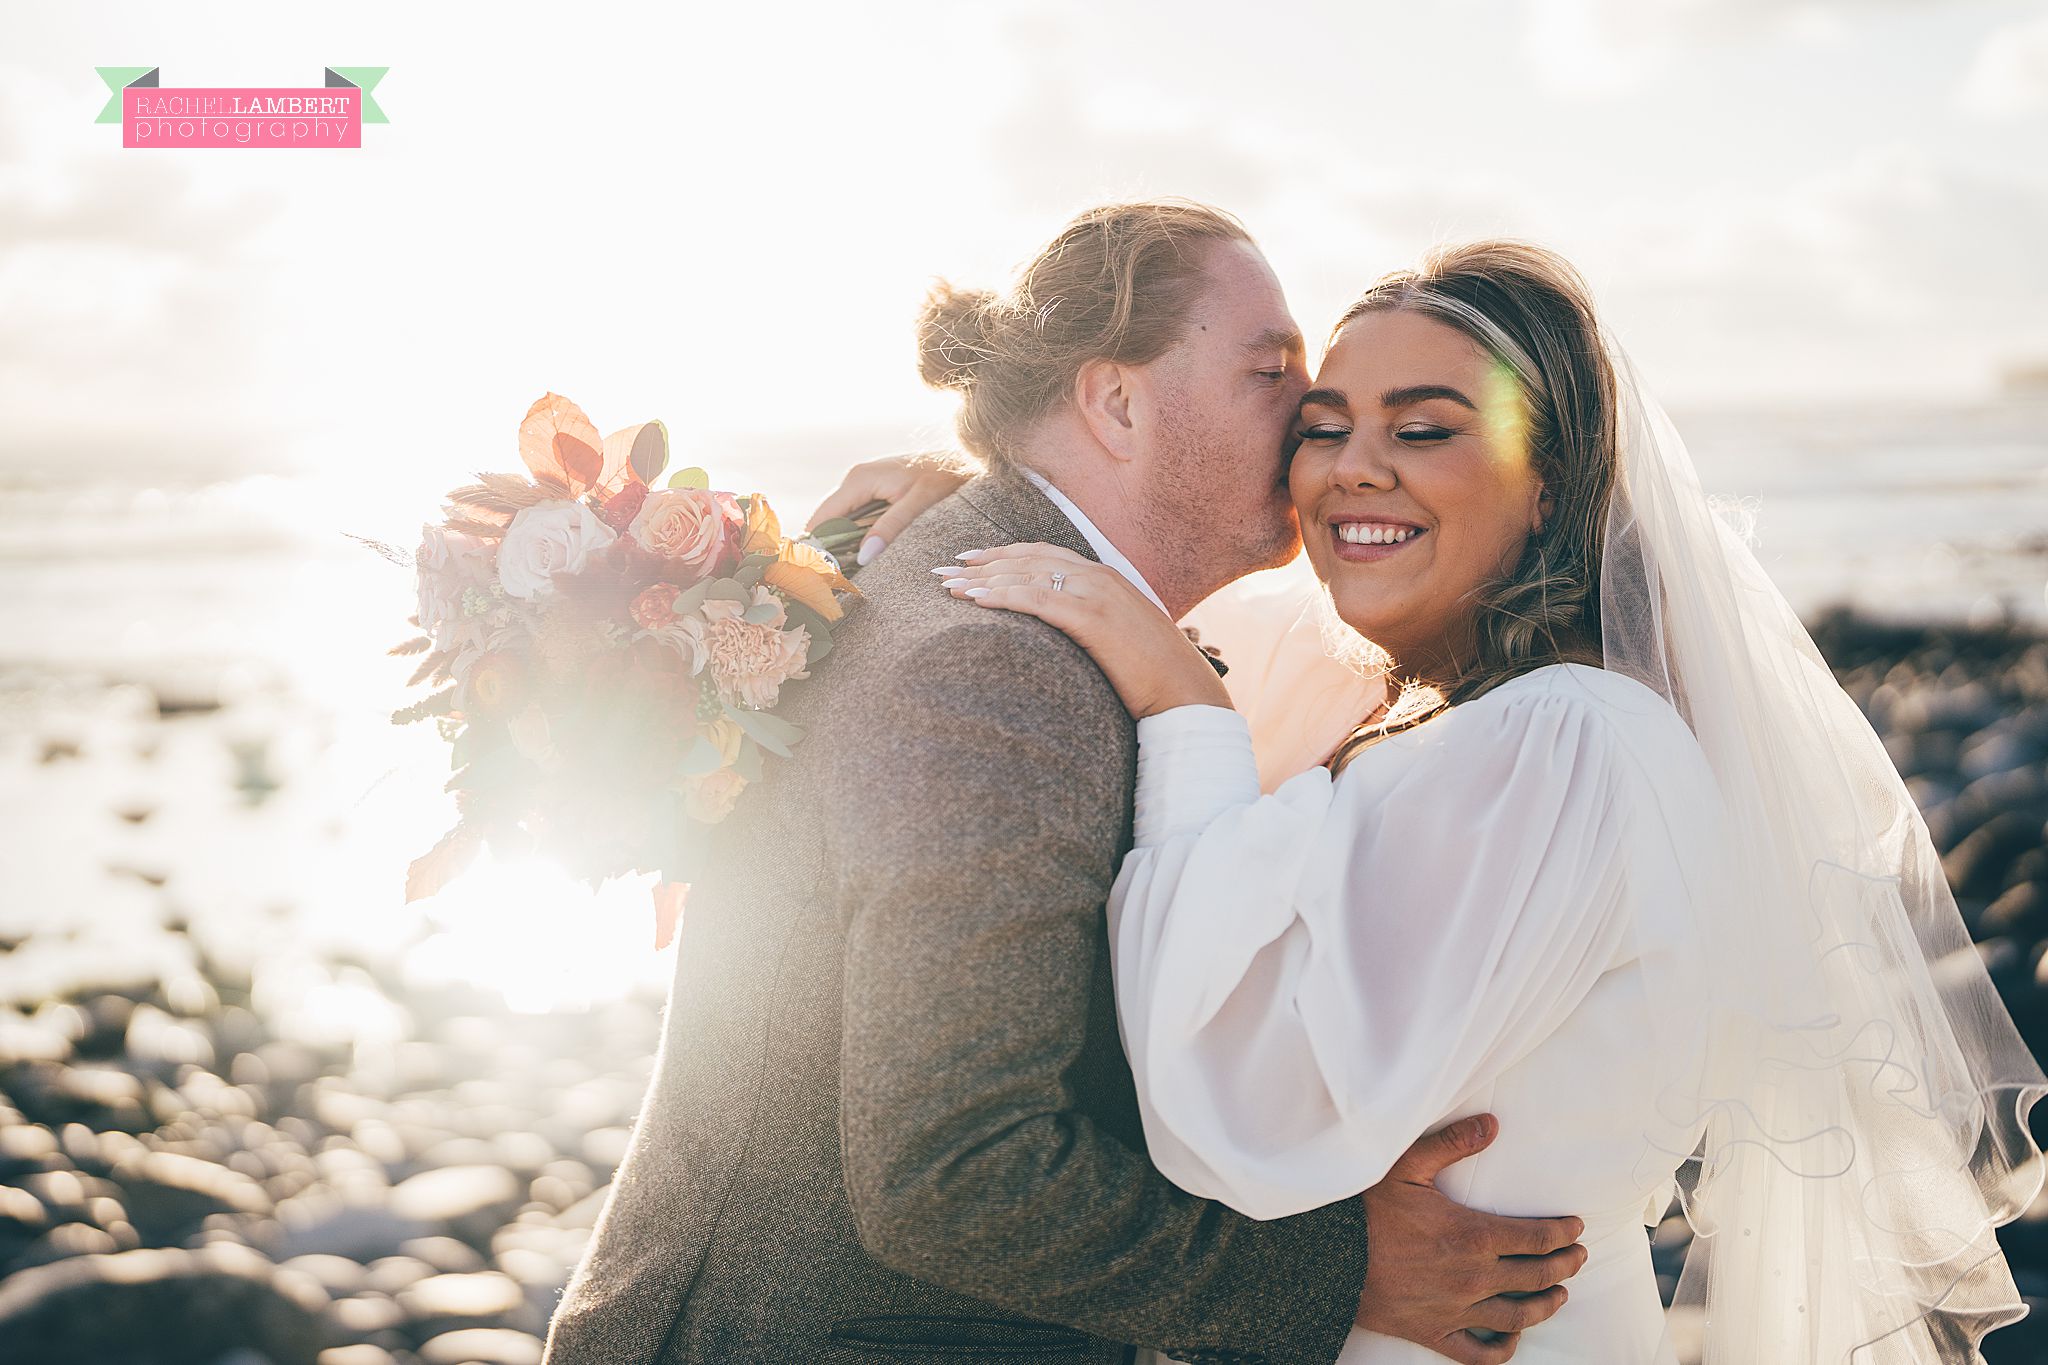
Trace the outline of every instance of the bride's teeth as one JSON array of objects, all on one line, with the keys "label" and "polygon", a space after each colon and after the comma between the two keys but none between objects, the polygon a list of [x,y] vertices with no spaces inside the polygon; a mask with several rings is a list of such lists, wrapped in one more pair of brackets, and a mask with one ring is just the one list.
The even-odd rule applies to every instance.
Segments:
[{"label": "bride's teeth", "polygon": [[1372,526],[1362,523],[1344,523],[1336,528],[1339,538],[1349,543],[1360,544],[1393,544],[1402,543],[1416,534],[1416,529],[1406,527]]}]

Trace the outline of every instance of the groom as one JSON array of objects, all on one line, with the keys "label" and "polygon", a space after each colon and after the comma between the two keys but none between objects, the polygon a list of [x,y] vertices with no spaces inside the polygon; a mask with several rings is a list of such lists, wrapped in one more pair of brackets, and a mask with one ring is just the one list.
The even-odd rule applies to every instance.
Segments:
[{"label": "groom", "polygon": [[1428,1137],[1363,1198],[1264,1223],[1179,1191],[1150,1166],[1115,1016],[1104,905],[1130,833],[1135,729],[1105,678],[1068,638],[1026,616],[984,611],[944,593],[930,572],[966,549],[1027,540],[1058,544],[1114,565],[1177,618],[1226,581],[1292,557],[1299,537],[1284,486],[1283,440],[1306,381],[1302,342],[1270,269],[1234,219],[1191,203],[1114,204],[1080,216],[1038,255],[1007,299],[937,290],[922,326],[926,378],[965,393],[961,434],[992,468],[921,519],[869,568],[833,655],[787,713],[810,734],[729,820],[715,871],[692,889],[655,1077],[604,1213],[550,1329],[550,1365],[788,1362],[1138,1360],[1140,1347],[1186,1361],[1318,1365],[1335,1360],[1354,1322],[1471,1362],[1506,1360],[1518,1331],[1558,1311],[1561,1281],[1581,1264],[1577,1220],[1501,1220],[1456,1206],[1429,1179],[1492,1138],[1484,1117]]}]

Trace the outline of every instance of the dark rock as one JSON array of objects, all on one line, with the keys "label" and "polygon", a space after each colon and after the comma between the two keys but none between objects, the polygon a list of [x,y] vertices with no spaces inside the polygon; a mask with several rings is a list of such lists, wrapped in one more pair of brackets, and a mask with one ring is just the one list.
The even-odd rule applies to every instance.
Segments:
[{"label": "dark rock", "polygon": [[1996,898],[1982,915],[1982,936],[2007,935],[2022,940],[2037,940],[2048,934],[2048,886],[2040,882],[2026,882],[2008,888]]},{"label": "dark rock", "polygon": [[422,1261],[442,1273],[466,1273],[484,1270],[487,1266],[484,1257],[472,1246],[456,1239],[443,1236],[412,1239],[400,1246],[399,1253]]},{"label": "dark rock", "polygon": [[434,1274],[433,1268],[413,1257],[394,1255],[378,1258],[369,1265],[365,1278],[366,1289],[393,1296]]},{"label": "dark rock", "polygon": [[206,1365],[237,1349],[257,1350],[278,1365],[312,1365],[327,1340],[322,1318],[325,1302],[301,1289],[303,1277],[279,1276],[271,1263],[247,1248],[221,1245],[195,1250],[165,1248],[83,1256],[17,1272],[0,1283],[0,1338],[24,1360],[59,1362],[150,1360],[155,1365]]},{"label": "dark rock", "polygon": [[2042,822],[2038,816],[2018,811],[2004,811],[1993,816],[1966,837],[1943,858],[1943,866],[1957,897],[1987,898],[1997,895],[2004,887],[2007,867],[2023,850],[2040,845],[2043,835]]},{"label": "dark rock", "polygon": [[524,1202],[524,1184],[499,1166],[469,1165],[428,1170],[406,1180],[391,1190],[390,1207],[395,1214],[448,1231],[474,1245],[487,1245],[490,1234]]},{"label": "dark rock", "polygon": [[154,1150],[118,1165],[112,1179],[124,1190],[124,1201],[138,1232],[151,1241],[182,1240],[181,1234],[213,1214],[270,1215],[273,1204],[261,1185],[246,1175],[195,1157]]},{"label": "dark rock", "polygon": [[280,1229],[276,1251],[284,1258],[316,1253],[334,1255],[367,1262],[392,1253],[401,1243],[437,1231],[433,1226],[399,1214],[382,1204],[346,1204],[327,1196],[311,1193],[284,1202],[277,1207]]},{"label": "dark rock", "polygon": [[383,1347],[372,1344],[359,1343],[330,1349],[319,1354],[317,1365],[397,1365],[397,1357]]},{"label": "dark rock", "polygon": [[543,1344],[539,1336],[503,1329],[472,1328],[453,1331],[436,1336],[422,1344],[418,1352],[422,1365],[538,1365],[542,1358]]},{"label": "dark rock", "polygon": [[78,1121],[97,1130],[116,1130],[132,1133],[147,1132],[157,1126],[145,1106],[146,1091],[139,1080],[125,1071],[103,1066],[65,1066],[40,1061],[15,1067],[10,1087],[27,1115],[52,1128]]},{"label": "dark rock", "polygon": [[87,1222],[69,1222],[56,1226],[32,1241],[16,1256],[10,1267],[13,1271],[75,1257],[118,1252],[121,1248],[111,1233]]},{"label": "dark rock", "polygon": [[336,1299],[329,1307],[330,1320],[348,1336],[354,1338],[365,1338],[397,1329],[406,1321],[406,1314],[390,1296],[371,1291]]},{"label": "dark rock", "polygon": [[437,1274],[419,1281],[397,1294],[398,1304],[423,1337],[464,1327],[517,1325],[531,1313],[522,1287],[508,1276],[493,1270],[462,1274]]}]

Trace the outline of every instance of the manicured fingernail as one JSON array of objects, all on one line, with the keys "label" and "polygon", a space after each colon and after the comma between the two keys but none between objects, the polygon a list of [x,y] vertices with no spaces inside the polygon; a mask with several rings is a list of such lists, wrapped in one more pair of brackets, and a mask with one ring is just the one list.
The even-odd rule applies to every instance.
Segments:
[{"label": "manicured fingernail", "polygon": [[936,576],[958,575],[961,571],[958,566],[944,565],[931,568],[929,572]]},{"label": "manicured fingernail", "polygon": [[971,563],[976,562],[987,552],[982,549],[976,549],[960,553],[955,558],[961,561]]},{"label": "manicured fingernail", "polygon": [[883,538],[876,536],[869,536],[862,543],[857,553],[856,562],[857,566],[864,566],[871,562],[885,547],[887,542]]},{"label": "manicured fingernail", "polygon": [[957,591],[963,588],[969,581],[963,578],[954,578],[943,581],[942,586],[949,591]]},{"label": "manicured fingernail", "polygon": [[986,587],[973,587],[965,590],[965,595],[971,598],[978,599],[989,595],[992,590]]}]

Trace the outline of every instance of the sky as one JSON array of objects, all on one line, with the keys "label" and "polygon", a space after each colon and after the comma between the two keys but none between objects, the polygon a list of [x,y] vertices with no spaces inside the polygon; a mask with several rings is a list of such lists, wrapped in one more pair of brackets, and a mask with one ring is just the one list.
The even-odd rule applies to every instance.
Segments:
[{"label": "sky", "polygon": [[[1362,287],[1443,237],[1514,234],[1560,248],[1587,272],[1612,326],[1673,404],[1964,402],[1993,391],[2003,369],[2048,360],[2048,8],[2038,0],[1450,0],[1446,3],[784,3],[768,6],[502,4],[465,11],[362,0],[343,9],[216,2],[203,11],[131,2],[10,7],[0,26],[0,466],[345,472],[359,524],[400,535],[418,522],[424,498],[480,468],[513,468],[517,419],[547,389],[575,398],[604,431],[661,416],[683,454],[742,452],[764,464],[763,485],[839,453],[944,442],[952,404],[916,381],[910,319],[931,277],[995,286],[1075,209],[1111,196],[1176,192],[1238,212],[1267,250],[1311,339]],[[155,64],[165,85],[319,85],[323,65],[387,65],[374,97],[390,118],[349,151],[128,151],[96,115],[108,96],[93,67]]]}]

